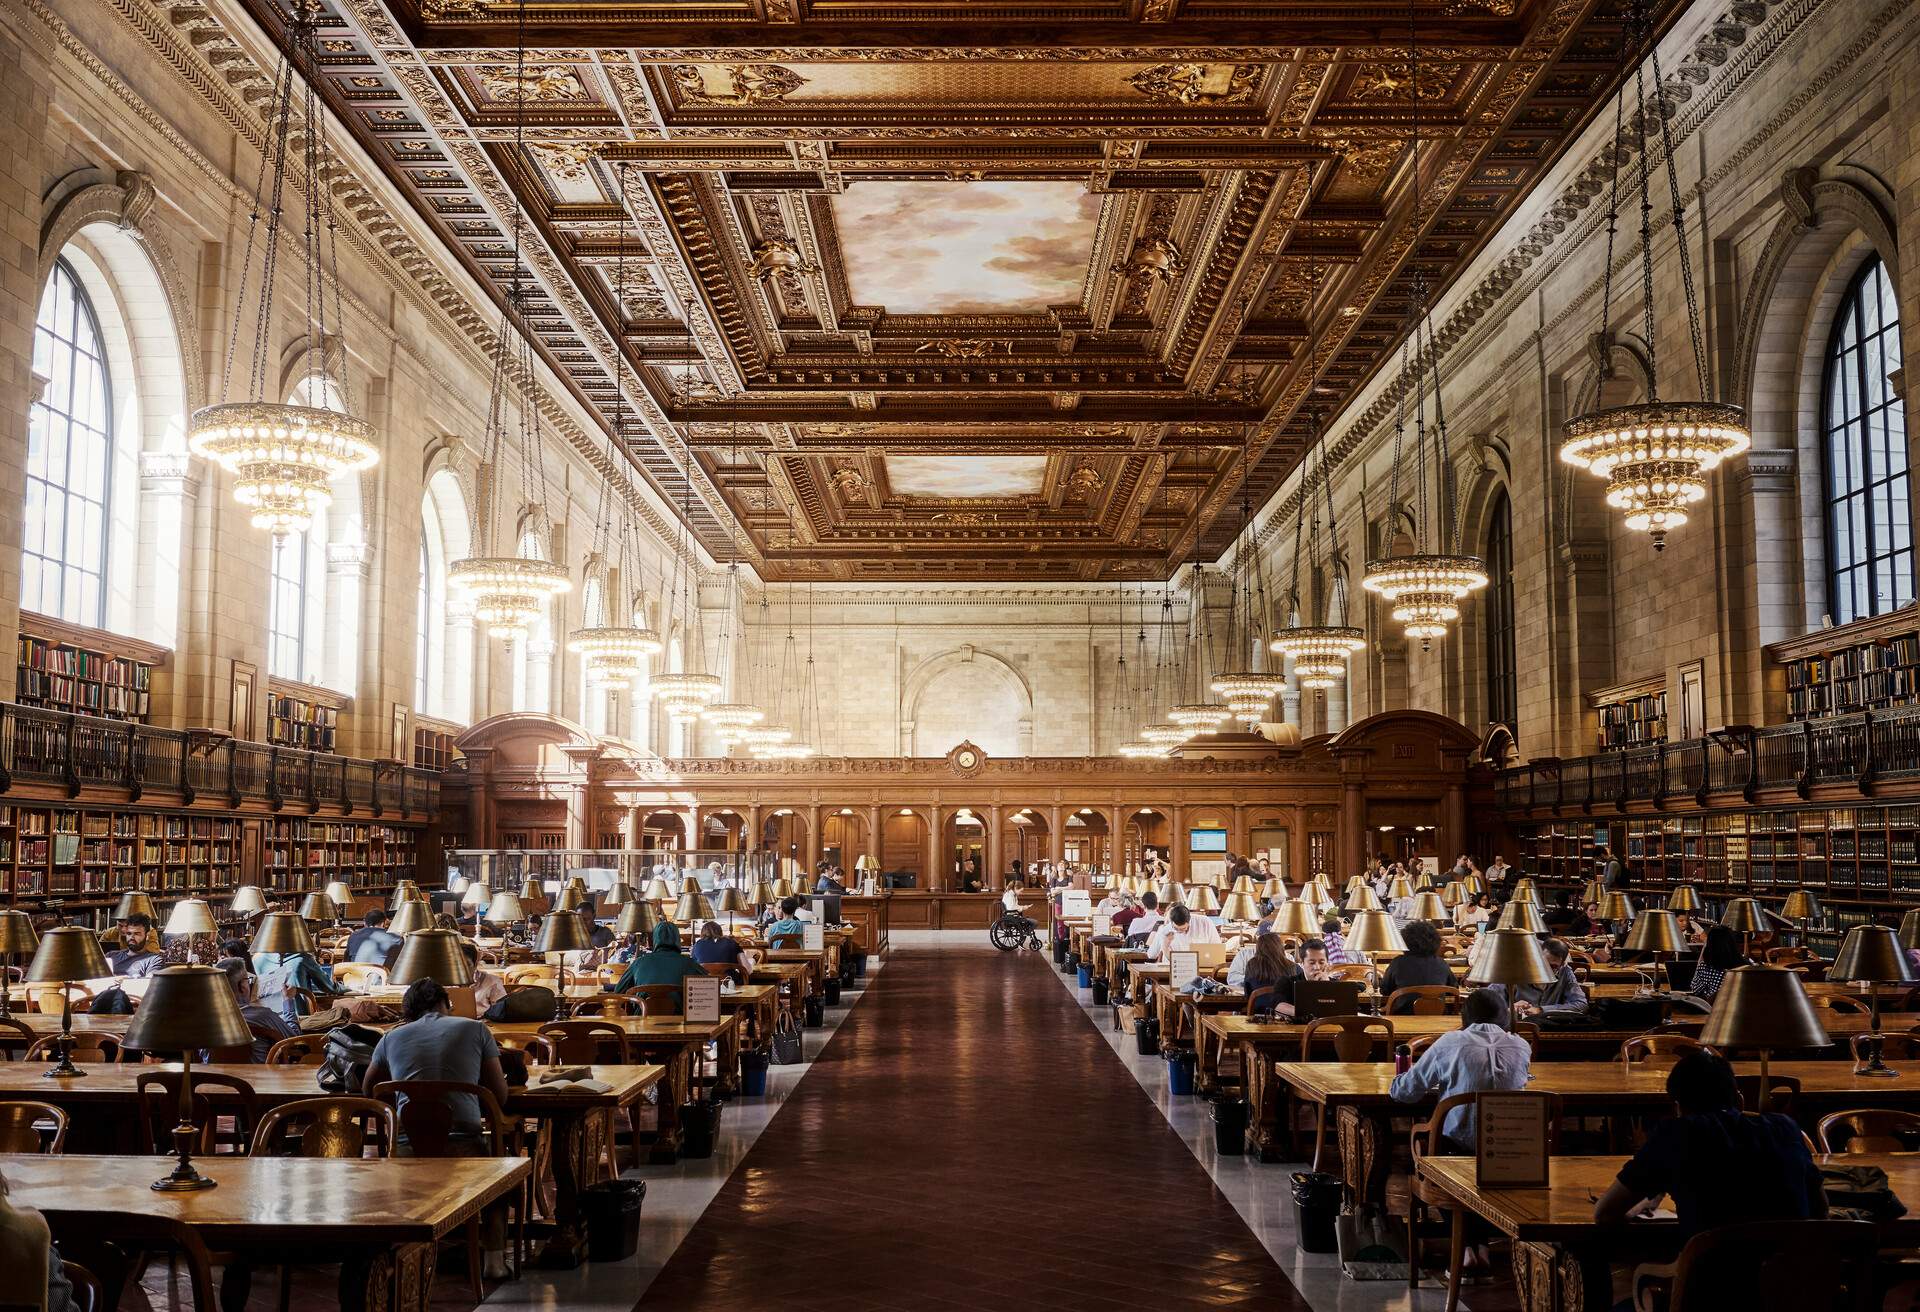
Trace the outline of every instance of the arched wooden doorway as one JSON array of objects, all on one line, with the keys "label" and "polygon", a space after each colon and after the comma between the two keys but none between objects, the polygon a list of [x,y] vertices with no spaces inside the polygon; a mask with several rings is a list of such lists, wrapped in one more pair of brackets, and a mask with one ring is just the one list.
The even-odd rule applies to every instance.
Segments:
[{"label": "arched wooden doorway", "polygon": [[685,819],[679,812],[658,810],[649,813],[642,819],[638,847],[644,851],[688,851],[686,838]]},{"label": "arched wooden doorway", "polygon": [[1158,855],[1158,869],[1170,869],[1172,832],[1170,818],[1163,810],[1143,806],[1125,814],[1123,821],[1123,847],[1121,864],[1115,868],[1115,876],[1143,875],[1148,867],[1147,857],[1150,852]]},{"label": "arched wooden doorway", "polygon": [[1097,873],[1111,861],[1113,852],[1113,835],[1106,814],[1097,807],[1083,806],[1069,809],[1063,820],[1063,848],[1065,859],[1069,864],[1085,867]]},{"label": "arched wooden doorway", "polygon": [[842,808],[822,818],[822,858],[843,868],[851,881],[859,857],[873,855],[867,836],[868,827],[865,817],[854,808]]},{"label": "arched wooden doorway", "polygon": [[761,828],[762,850],[774,857],[777,874],[782,877],[804,876],[810,889],[813,881],[812,872],[806,869],[808,829],[806,818],[791,808],[778,808],[763,817]]},{"label": "arched wooden doorway", "polygon": [[706,814],[703,818],[703,838],[701,851],[741,851],[747,845],[747,819],[735,810],[723,808]]},{"label": "arched wooden doorway", "polygon": [[1002,855],[1006,868],[1002,873],[1008,883],[1014,880],[1013,871],[1018,868],[1022,882],[1032,879],[1035,864],[1048,858],[1050,835],[1046,809],[1041,807],[1003,808],[1002,837]]},{"label": "arched wooden doorway", "polygon": [[971,891],[970,882],[984,892],[991,882],[988,861],[989,843],[986,818],[982,811],[962,806],[944,818],[940,852],[942,868],[939,873],[941,886],[954,891]]},{"label": "arched wooden doorway", "polygon": [[883,818],[880,860],[884,874],[912,876],[911,886],[924,890],[930,887],[930,872],[927,868],[928,856],[928,826],[925,817],[913,808],[896,808],[887,812]]}]

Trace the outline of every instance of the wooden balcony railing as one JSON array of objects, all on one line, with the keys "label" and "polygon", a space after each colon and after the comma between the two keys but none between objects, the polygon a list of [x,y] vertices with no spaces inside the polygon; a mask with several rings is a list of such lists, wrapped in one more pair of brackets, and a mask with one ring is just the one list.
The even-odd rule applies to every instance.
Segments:
[{"label": "wooden balcony railing", "polygon": [[76,798],[88,786],[122,789],[132,801],[151,791],[175,795],[188,804],[203,796],[223,799],[236,808],[249,799],[264,801],[271,807],[338,807],[343,813],[406,818],[431,814],[438,804],[439,774],[393,761],[370,761],[234,739],[216,730],[175,730],[0,702],[0,797],[21,782],[60,783]]}]

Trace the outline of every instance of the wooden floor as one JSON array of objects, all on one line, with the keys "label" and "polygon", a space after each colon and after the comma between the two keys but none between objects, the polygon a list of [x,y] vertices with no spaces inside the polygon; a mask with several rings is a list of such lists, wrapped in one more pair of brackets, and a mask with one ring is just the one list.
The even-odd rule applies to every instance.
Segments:
[{"label": "wooden floor", "polygon": [[831,1309],[1108,1309],[1152,1307],[1307,1309],[1301,1297],[1038,954],[1002,955],[980,945],[896,948],[878,978],[647,1292],[642,1307],[789,1307]]}]

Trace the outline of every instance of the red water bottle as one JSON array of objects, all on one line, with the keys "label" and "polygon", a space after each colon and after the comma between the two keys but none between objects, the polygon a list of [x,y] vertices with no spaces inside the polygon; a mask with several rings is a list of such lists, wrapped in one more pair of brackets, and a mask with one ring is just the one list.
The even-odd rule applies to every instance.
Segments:
[{"label": "red water bottle", "polygon": [[1412,1058],[1410,1048],[1407,1044],[1400,1044],[1395,1047],[1395,1075],[1407,1073],[1412,1064]]}]

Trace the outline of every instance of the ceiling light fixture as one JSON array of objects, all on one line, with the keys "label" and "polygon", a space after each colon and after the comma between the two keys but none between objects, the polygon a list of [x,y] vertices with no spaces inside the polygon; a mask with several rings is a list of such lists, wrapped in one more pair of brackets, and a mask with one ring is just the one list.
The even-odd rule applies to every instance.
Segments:
[{"label": "ceiling light fixture", "polygon": [[[1262,639],[1267,622],[1268,602],[1250,495],[1252,421],[1243,424],[1240,460],[1240,498],[1242,521],[1229,577],[1229,596],[1226,650],[1222,662],[1228,670],[1215,674],[1208,687],[1224,704],[1232,716],[1251,729],[1266,720],[1274,698],[1286,689],[1284,673],[1263,668],[1267,648]],[[1251,395],[1246,377],[1241,377],[1241,395]]]},{"label": "ceiling light fixture", "polygon": [[[254,333],[243,399],[230,399],[198,409],[191,417],[186,440],[190,453],[212,461],[232,478],[234,500],[251,509],[251,524],[280,538],[306,530],[332,500],[332,479],[371,467],[380,459],[371,425],[337,408],[279,401],[266,393],[275,372],[273,321],[279,276],[278,259],[287,213],[282,194],[291,184],[303,226],[298,238],[303,297],[307,381],[330,376],[344,408],[349,354],[345,349],[332,178],[338,166],[328,140],[329,120],[315,93],[321,77],[316,35],[323,10],[316,0],[298,0],[291,12],[266,118],[269,136],[253,197],[219,394],[231,398],[236,386],[233,368],[243,324]],[[291,177],[296,96],[303,128],[299,141],[302,178]],[[260,253],[258,309],[246,310],[256,248]],[[330,371],[328,356],[338,352]]]},{"label": "ceiling light fixture", "polygon": [[[1687,523],[1687,508],[1706,498],[1706,477],[1726,459],[1746,452],[1752,444],[1747,415],[1742,407],[1713,399],[1665,101],[1654,108],[1665,167],[1699,401],[1665,401],[1659,395],[1658,334],[1654,320],[1652,217],[1647,102],[1642,64],[1634,62],[1633,81],[1637,110],[1633,124],[1640,193],[1640,256],[1648,398],[1643,402],[1593,410],[1564,424],[1560,459],[1607,481],[1606,503],[1624,513],[1627,528],[1648,534],[1656,552],[1664,549],[1666,533]],[[1620,156],[1626,87],[1623,77],[1616,108],[1599,341],[1605,354],[1600,370],[1601,383],[1611,376],[1612,342],[1610,317],[1618,211]],[[1658,95],[1662,74],[1656,42],[1643,3],[1631,4],[1620,53],[1623,65],[1640,49],[1647,54]]]}]

